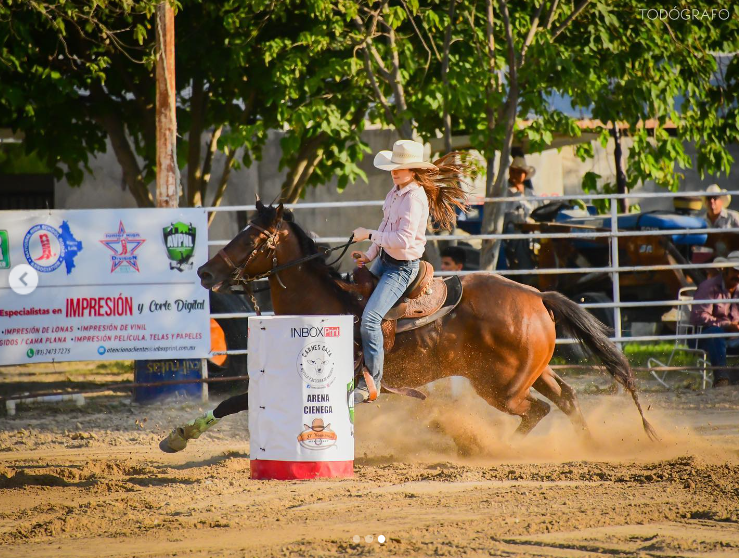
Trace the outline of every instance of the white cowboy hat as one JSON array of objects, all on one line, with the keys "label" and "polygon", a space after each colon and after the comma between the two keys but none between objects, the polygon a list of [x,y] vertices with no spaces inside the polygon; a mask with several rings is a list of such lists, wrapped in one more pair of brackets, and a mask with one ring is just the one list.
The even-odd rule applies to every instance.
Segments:
[{"label": "white cowboy hat", "polygon": [[374,163],[375,167],[382,170],[389,171],[403,169],[434,169],[438,168],[434,164],[424,161],[424,144],[410,140],[399,140],[394,143],[392,151],[381,151],[375,156]]},{"label": "white cowboy hat", "polygon": [[726,267],[730,267],[736,270],[739,270],[739,251],[730,252],[726,258],[718,258],[714,259],[714,264],[720,260],[724,261],[720,263],[726,263],[731,264]]},{"label": "white cowboy hat", "polygon": [[526,164],[525,158],[520,156],[514,158],[509,167],[510,168],[518,169],[524,171],[529,179],[535,175],[536,170],[534,167],[528,166]]},{"label": "white cowboy hat", "polygon": [[727,190],[720,188],[720,186],[716,184],[712,184],[705,190],[704,194],[704,198],[711,197],[720,197],[724,199],[724,206],[726,207],[730,204],[731,200],[731,196],[725,193]]}]

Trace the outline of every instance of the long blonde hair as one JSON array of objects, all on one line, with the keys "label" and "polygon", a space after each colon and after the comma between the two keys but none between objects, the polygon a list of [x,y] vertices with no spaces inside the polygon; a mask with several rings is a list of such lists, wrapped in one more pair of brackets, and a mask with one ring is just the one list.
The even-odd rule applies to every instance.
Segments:
[{"label": "long blonde hair", "polygon": [[467,154],[459,152],[450,152],[433,162],[437,169],[412,169],[415,181],[423,188],[428,198],[430,215],[438,228],[452,230],[456,224],[456,207],[466,212],[469,208],[467,199],[472,186],[472,181],[477,173],[477,167],[468,162],[469,158]]}]

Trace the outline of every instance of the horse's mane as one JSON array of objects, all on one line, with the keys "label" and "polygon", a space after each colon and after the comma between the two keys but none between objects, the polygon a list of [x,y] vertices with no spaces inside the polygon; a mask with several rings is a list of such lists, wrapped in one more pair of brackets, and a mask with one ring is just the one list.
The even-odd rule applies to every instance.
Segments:
[{"label": "horse's mane", "polygon": [[[325,255],[308,261],[303,264],[315,274],[324,279],[342,303],[346,306],[347,310],[355,314],[361,313],[362,309],[354,293],[341,288],[340,283],[349,284],[335,268],[327,264]],[[301,251],[304,256],[320,252],[316,243],[294,219],[294,214],[289,210],[283,210],[283,220],[287,223],[297,240]],[[276,209],[272,206],[267,206],[258,211],[257,222],[262,226],[267,227],[272,224],[276,216]]]}]

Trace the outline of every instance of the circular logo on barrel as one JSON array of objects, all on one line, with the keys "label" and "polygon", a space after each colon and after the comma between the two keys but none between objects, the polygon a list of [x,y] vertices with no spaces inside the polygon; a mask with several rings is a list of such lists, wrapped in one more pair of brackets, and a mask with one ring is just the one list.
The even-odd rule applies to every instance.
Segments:
[{"label": "circular logo on barrel", "polygon": [[297,368],[300,375],[310,388],[325,388],[330,387],[335,378],[334,373],[334,364],[331,351],[324,343],[314,343],[305,347],[300,353],[297,360]]}]

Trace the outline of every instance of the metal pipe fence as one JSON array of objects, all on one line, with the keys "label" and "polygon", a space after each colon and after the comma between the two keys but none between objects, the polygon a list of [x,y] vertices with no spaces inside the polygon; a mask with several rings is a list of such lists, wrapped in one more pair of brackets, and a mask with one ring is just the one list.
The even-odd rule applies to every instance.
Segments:
[{"label": "metal pipe fence", "polygon": [[[609,230],[590,230],[587,225],[571,225],[567,223],[541,223],[546,228],[568,227],[573,230],[566,232],[546,232],[536,231],[508,234],[443,234],[430,236],[429,240],[443,242],[463,240],[530,240],[561,239],[582,240],[609,239],[609,265],[599,267],[522,269],[514,270],[495,270],[498,274],[507,276],[534,275],[609,274],[613,285],[611,302],[592,302],[579,304],[585,309],[609,309],[613,310],[614,332],[611,340],[617,343],[661,341],[665,342],[688,341],[718,337],[730,338],[739,336],[731,333],[624,336],[622,332],[621,310],[648,307],[677,307],[711,303],[713,300],[663,300],[636,302],[621,301],[620,279],[622,273],[631,273],[676,270],[699,270],[723,268],[726,264],[714,263],[665,264],[640,266],[619,265],[619,239],[633,237],[673,237],[683,235],[739,234],[739,228],[718,229],[708,228],[698,229],[618,230],[619,219],[626,216],[617,214],[617,203],[611,203],[609,214],[579,218],[578,221],[601,222],[610,218]],[[473,205],[490,202],[505,203],[524,201],[557,202],[562,201],[589,200],[653,199],[701,196],[703,192],[665,192],[643,193],[630,192],[623,194],[584,194],[553,196],[486,197],[471,200]],[[364,207],[381,207],[384,202],[380,200],[362,201],[314,202],[286,204],[286,208],[294,210],[309,209],[334,209]],[[209,212],[254,211],[256,205],[241,205],[204,208]],[[213,314],[212,317],[220,319],[242,319],[256,314],[247,312],[229,314]],[[328,244],[346,242],[347,237],[328,236],[313,238],[316,242]],[[437,276],[466,275],[477,271],[445,272],[438,271]],[[209,239],[209,246],[225,246],[230,240]],[[557,339],[558,344],[575,343],[569,339]],[[213,354],[246,354],[245,350]],[[739,191],[729,191],[725,194],[739,195]]]}]

